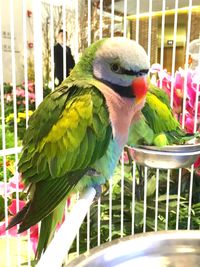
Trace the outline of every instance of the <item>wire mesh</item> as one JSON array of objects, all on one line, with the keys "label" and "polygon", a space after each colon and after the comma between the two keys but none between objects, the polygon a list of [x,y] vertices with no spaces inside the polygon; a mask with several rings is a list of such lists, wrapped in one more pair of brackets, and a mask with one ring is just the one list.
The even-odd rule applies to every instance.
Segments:
[{"label": "wire mesh", "polygon": [[[10,0],[6,7],[9,27],[6,27],[2,15],[0,22],[0,75],[1,97],[1,134],[0,163],[1,173],[0,182],[4,183],[3,197],[4,207],[2,224],[8,225],[10,217],[9,207],[11,203],[11,197],[9,193],[9,181],[11,174],[8,164],[11,158],[13,165],[13,171],[12,175],[18,179],[17,167],[18,157],[21,151],[21,142],[19,134],[20,129],[18,95],[17,67],[21,62],[16,53],[17,48],[16,37],[18,31],[22,33],[21,37],[24,72],[23,84],[24,92],[23,101],[25,117],[23,130],[27,127],[31,106],[30,83],[29,79],[30,65],[29,56],[34,57],[34,74],[35,100],[34,104],[37,108],[43,99],[43,90],[45,82],[43,78],[43,46],[44,34],[42,30],[43,16],[49,25],[49,32],[47,38],[50,49],[50,65],[51,75],[50,82],[51,86],[50,91],[54,89],[54,50],[55,38],[58,27],[63,26],[64,31],[68,30],[68,37],[74,39],[72,50],[76,63],[82,50],[98,39],[105,37],[121,36],[133,38],[144,46],[152,63],[160,62],[162,70],[165,66],[167,47],[165,36],[168,34],[166,21],[170,15],[173,21],[172,34],[173,43],[170,62],[171,74],[171,106],[174,107],[174,93],[176,72],[177,50],[178,45],[177,34],[181,16],[186,16],[186,31],[183,73],[184,84],[182,114],[182,126],[185,127],[187,112],[187,94],[189,63],[189,45],[192,37],[191,33],[193,9],[197,2],[189,0],[183,13],[182,1],[160,1],[160,10],[157,10],[157,2],[153,0],[149,1],[149,5],[144,7],[144,1],[117,1],[111,0],[107,6],[104,0],[97,1],[87,0],[83,6],[78,0],[74,1],[73,10],[68,9],[72,1],[62,1],[58,4],[46,1],[49,8],[49,18],[43,11],[42,7],[45,2],[38,0],[29,4],[24,0],[21,5],[22,19],[21,24],[15,24],[16,12],[14,1]],[[102,197],[93,203],[69,253],[69,259],[105,242],[121,237],[142,232],[175,229],[199,229],[198,211],[199,199],[195,190],[199,185],[196,173],[192,164],[189,172],[184,169],[180,169],[175,171],[155,169],[138,166],[136,162],[126,163],[123,154],[119,165],[114,176],[110,178],[109,184],[104,187]],[[12,67],[10,78],[13,117],[12,121],[13,139],[11,146],[9,142],[8,130],[7,97],[5,51],[5,40],[9,41],[10,49],[9,63]],[[194,133],[198,130],[199,116],[199,88],[200,80],[196,86],[193,129]],[[26,256],[27,265],[31,267],[33,237],[31,230],[26,237]],[[5,252],[6,266],[14,266],[10,257],[10,234],[5,230]],[[21,236],[17,237],[16,263],[19,267],[24,261],[21,257],[22,246],[21,241]],[[160,46],[154,48],[153,32],[156,31],[153,24],[159,19]],[[33,18],[33,27],[34,48],[28,48],[26,43],[30,41],[30,34],[28,24]],[[19,201],[22,196],[17,182],[14,194],[16,199],[16,209],[19,210]],[[61,7],[61,19],[60,24],[56,26],[56,10]],[[86,41],[82,47],[81,44],[80,35],[86,32]],[[133,21],[129,18],[131,14],[132,2],[135,3]],[[10,38],[5,38],[3,32],[10,32]],[[71,26],[70,24],[69,15],[74,18]],[[79,23],[83,17],[87,23]],[[66,67],[66,60],[64,56],[64,71]],[[158,50],[155,58],[153,50]],[[2,29],[2,20],[4,26],[8,30]],[[146,29],[146,40],[144,37],[144,29]],[[163,79],[159,78],[161,87]],[[65,35],[63,43],[67,42]],[[33,12],[33,17],[29,11]]]}]

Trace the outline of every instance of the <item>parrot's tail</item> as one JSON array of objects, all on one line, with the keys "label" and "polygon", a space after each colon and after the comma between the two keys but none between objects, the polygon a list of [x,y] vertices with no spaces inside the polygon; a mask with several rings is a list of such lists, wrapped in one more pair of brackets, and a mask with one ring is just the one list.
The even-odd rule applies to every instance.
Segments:
[{"label": "parrot's tail", "polygon": [[41,223],[40,234],[37,249],[35,257],[37,261],[38,260],[39,260],[42,254],[46,249],[48,245],[52,239],[56,230],[57,225],[62,222],[66,201],[66,197],[57,207],[57,208],[42,220]]},{"label": "parrot's tail", "polygon": [[18,233],[21,233],[37,223],[41,220],[41,229],[36,259],[40,259],[39,258],[53,236],[58,222],[61,222],[63,215],[67,197],[74,188],[78,182],[80,178],[87,171],[82,169],[79,173],[71,174],[72,179],[66,179],[65,176],[57,178],[41,181],[37,183],[34,189],[33,197],[19,213],[13,217],[8,226],[7,229],[9,229],[20,223]]},{"label": "parrot's tail", "polygon": [[6,229],[7,230],[8,230],[18,224],[22,222],[24,217],[26,214],[30,206],[31,202],[28,202],[17,214],[13,217],[9,223],[9,224]]}]

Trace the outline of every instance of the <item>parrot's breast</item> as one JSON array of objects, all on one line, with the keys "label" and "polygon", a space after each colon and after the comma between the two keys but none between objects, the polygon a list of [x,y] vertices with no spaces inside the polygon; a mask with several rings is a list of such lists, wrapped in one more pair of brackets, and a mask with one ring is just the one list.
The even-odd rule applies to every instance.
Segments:
[{"label": "parrot's breast", "polygon": [[87,172],[81,179],[81,181],[77,184],[76,189],[77,191],[81,191],[86,187],[94,186],[99,185],[105,184],[108,179],[112,176],[119,160],[122,150],[118,145],[118,144],[115,139],[111,139],[107,150],[105,154],[99,159],[95,162]]},{"label": "parrot's breast", "polygon": [[86,187],[91,186],[103,184],[112,176],[116,166],[118,162],[124,147],[128,139],[129,129],[134,120],[135,116],[142,107],[143,107],[144,103],[143,101],[136,103],[135,99],[131,98],[122,97],[106,85],[101,82],[96,80],[91,83],[101,92],[105,99],[106,104],[108,109],[109,117],[112,129],[112,137],[110,141],[107,149],[105,153],[101,158],[96,160],[90,167],[86,174],[81,178],[81,182],[77,183],[76,189],[79,191]]},{"label": "parrot's breast", "polygon": [[110,87],[99,81],[95,81],[95,86],[101,91],[105,98],[109,113],[109,120],[110,118],[112,128],[113,136],[116,140],[120,149],[124,149],[123,148],[127,141],[128,137],[129,128],[132,122],[135,115],[144,105],[144,101],[138,102],[137,104],[135,99],[134,98],[130,98],[122,97],[111,89]]}]

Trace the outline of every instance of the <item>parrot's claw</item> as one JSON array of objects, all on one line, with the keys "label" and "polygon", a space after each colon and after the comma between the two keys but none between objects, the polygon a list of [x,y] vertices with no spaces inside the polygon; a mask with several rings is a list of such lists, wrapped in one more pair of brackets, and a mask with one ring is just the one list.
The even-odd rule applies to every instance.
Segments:
[{"label": "parrot's claw", "polygon": [[94,188],[96,191],[95,200],[98,200],[100,197],[102,193],[102,190],[101,185],[95,185]]}]

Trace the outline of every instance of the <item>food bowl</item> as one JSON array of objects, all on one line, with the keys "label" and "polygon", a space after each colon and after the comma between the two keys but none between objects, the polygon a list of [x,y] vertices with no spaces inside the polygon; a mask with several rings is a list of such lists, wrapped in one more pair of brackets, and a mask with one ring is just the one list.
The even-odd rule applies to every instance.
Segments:
[{"label": "food bowl", "polygon": [[145,166],[153,168],[166,169],[174,169],[186,167],[191,167],[191,166],[196,160],[200,155],[200,144],[190,144],[186,145],[176,145],[160,147],[152,146],[146,146],[130,147],[134,150],[133,156],[137,163],[138,163]]},{"label": "food bowl", "polygon": [[200,231],[196,230],[185,231],[177,231],[155,232],[140,234],[119,239],[102,245],[96,248],[90,250],[90,252],[82,255],[78,258],[67,265],[67,266],[86,267],[133,267],[142,267],[146,266],[151,267],[199,267],[200,263]]}]

